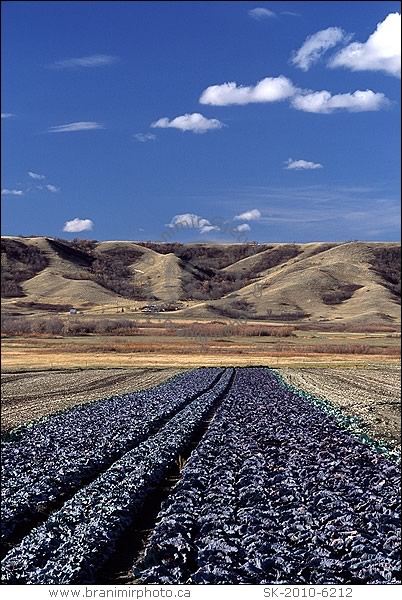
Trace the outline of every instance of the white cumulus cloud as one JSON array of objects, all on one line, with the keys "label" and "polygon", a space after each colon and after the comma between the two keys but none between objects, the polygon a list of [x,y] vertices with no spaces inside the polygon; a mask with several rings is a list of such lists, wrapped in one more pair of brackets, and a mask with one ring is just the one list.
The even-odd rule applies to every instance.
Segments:
[{"label": "white cumulus cloud", "polygon": [[302,70],[307,71],[312,65],[316,63],[325,52],[339,43],[350,38],[340,27],[330,27],[320,31],[308,37],[300,48],[294,52],[291,58],[291,63]]},{"label": "white cumulus cloud", "polygon": [[91,55],[82,57],[65,59],[57,61],[48,66],[52,68],[57,69],[70,69],[89,68],[100,67],[109,65],[113,64],[119,60],[116,56],[100,54],[95,54]]},{"label": "white cumulus cloud", "polygon": [[60,192],[60,188],[59,188],[56,186],[51,184],[47,184],[46,187],[46,188],[49,192],[56,193]]},{"label": "white cumulus cloud", "polygon": [[6,188],[1,190],[1,195],[3,196],[10,195],[17,196],[21,196],[25,193],[21,190],[13,189],[6,189]]},{"label": "white cumulus cloud", "polygon": [[296,95],[292,100],[292,105],[295,109],[300,110],[305,112],[327,114],[342,110],[352,112],[377,111],[389,106],[390,102],[383,93],[377,93],[370,90],[363,91],[359,90],[352,93],[348,93],[332,95],[328,90],[319,91]]},{"label": "white cumulus cloud", "polygon": [[211,231],[220,231],[220,228],[218,226],[212,225],[210,221],[198,215],[191,213],[185,213],[183,214],[175,215],[167,226],[167,227],[171,228],[184,229],[197,229],[201,233],[207,233]]},{"label": "white cumulus cloud", "polygon": [[220,231],[220,228],[216,226],[210,225],[205,225],[199,229],[199,232],[202,234],[207,233],[213,231]]},{"label": "white cumulus cloud", "polygon": [[235,231],[241,232],[248,231],[252,228],[249,227],[251,226],[246,223],[242,224],[241,224],[235,228],[237,230]]},{"label": "white cumulus cloud", "polygon": [[149,133],[135,133],[137,134],[133,134],[133,138],[138,141],[144,143],[148,141],[152,141],[158,138],[157,137],[155,134]]},{"label": "white cumulus cloud", "polygon": [[247,12],[249,16],[257,20],[261,20],[269,18],[274,18],[276,17],[276,13],[269,9],[260,7],[255,7],[257,8],[251,9]]},{"label": "white cumulus cloud", "polygon": [[42,180],[46,179],[46,177],[45,175],[41,175],[34,172],[29,171],[28,174],[32,179],[38,180]]},{"label": "white cumulus cloud", "polygon": [[172,128],[184,131],[190,131],[194,133],[204,133],[208,131],[222,128],[225,125],[220,121],[216,119],[209,119],[198,113],[187,114],[188,113],[169,120],[167,117],[161,118],[151,124],[151,128]]},{"label": "white cumulus cloud", "polygon": [[73,132],[87,130],[91,130],[104,129],[104,126],[96,122],[73,122],[73,123],[62,125],[50,127],[47,131],[52,133],[67,132]]},{"label": "white cumulus cloud", "polygon": [[76,218],[70,221],[66,221],[63,228],[63,231],[72,233],[75,232],[80,232],[90,230],[92,230],[94,223],[91,219],[84,219]]},{"label": "white cumulus cloud", "polygon": [[382,71],[386,73],[397,77],[401,77],[401,15],[398,13],[390,13],[382,22],[378,23],[376,30],[369,37],[365,43],[353,42],[337,53],[332,59],[329,64],[330,67],[343,67],[348,68],[354,71]]},{"label": "white cumulus cloud", "polygon": [[10,118],[14,116],[14,114],[10,113],[1,113],[1,119],[5,119]]},{"label": "white cumulus cloud", "polygon": [[311,170],[323,168],[323,165],[309,161],[307,161],[302,159],[298,160],[294,160],[290,158],[285,162],[285,169],[290,170]]},{"label": "white cumulus cloud", "polygon": [[239,85],[235,82],[230,82],[218,85],[210,86],[203,91],[199,100],[201,104],[208,105],[222,106],[233,105],[245,105],[251,103],[264,103],[280,101],[290,97],[296,93],[296,89],[288,78],[281,75],[277,77],[267,77],[260,81],[254,86],[245,86]]},{"label": "white cumulus cloud", "polygon": [[251,209],[253,210],[246,211],[234,217],[235,220],[243,220],[248,221],[259,220],[262,216],[261,212],[257,209]]}]

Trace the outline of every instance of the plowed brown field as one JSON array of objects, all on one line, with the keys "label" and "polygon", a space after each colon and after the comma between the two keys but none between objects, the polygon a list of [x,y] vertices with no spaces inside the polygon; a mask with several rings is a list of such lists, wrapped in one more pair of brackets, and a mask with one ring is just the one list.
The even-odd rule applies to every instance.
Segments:
[{"label": "plowed brown field", "polygon": [[67,370],[11,373],[1,375],[2,393],[2,430],[8,430],[38,418],[78,404],[118,394],[135,391],[157,385],[181,371],[180,369],[162,369],[103,369],[85,370],[71,369]]}]

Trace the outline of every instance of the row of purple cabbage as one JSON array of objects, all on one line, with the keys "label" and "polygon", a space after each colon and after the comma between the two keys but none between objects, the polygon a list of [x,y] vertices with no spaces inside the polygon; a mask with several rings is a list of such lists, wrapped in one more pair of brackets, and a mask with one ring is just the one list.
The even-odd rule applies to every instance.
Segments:
[{"label": "row of purple cabbage", "polygon": [[202,421],[213,407],[226,393],[233,379],[233,369],[227,369],[212,389],[199,396],[174,416],[154,435],[126,454],[89,485],[78,492],[57,511],[51,514],[47,521],[35,529],[7,554],[2,563],[2,579],[5,584],[66,584],[92,582],[105,562],[114,551],[116,543],[125,530],[139,514],[148,496],[164,479],[180,453],[187,447]]},{"label": "row of purple cabbage", "polygon": [[126,453],[158,430],[166,420],[219,380],[224,370],[217,368],[202,368],[181,374],[154,388],[138,392],[113,397],[73,408],[47,418],[24,429],[17,439],[2,443],[2,541],[7,542],[17,533],[35,522],[41,514],[45,514],[90,481]]},{"label": "row of purple cabbage", "polygon": [[133,566],[134,575],[146,584],[282,584],[400,584],[400,480],[397,466],[338,427],[335,419],[279,382],[277,377],[267,369],[238,369],[235,384],[218,411],[215,420],[190,458],[174,491],[163,506],[143,558]]}]

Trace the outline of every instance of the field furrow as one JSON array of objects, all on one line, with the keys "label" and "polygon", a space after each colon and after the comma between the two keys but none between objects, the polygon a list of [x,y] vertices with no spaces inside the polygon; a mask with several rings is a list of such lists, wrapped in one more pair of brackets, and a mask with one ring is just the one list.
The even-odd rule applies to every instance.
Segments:
[{"label": "field furrow", "polygon": [[3,433],[31,421],[80,404],[119,394],[143,390],[160,384],[184,370],[177,369],[149,368],[151,369],[94,369],[88,370],[72,369],[18,373],[2,373],[1,377],[2,397],[1,402],[2,414],[1,427]]}]

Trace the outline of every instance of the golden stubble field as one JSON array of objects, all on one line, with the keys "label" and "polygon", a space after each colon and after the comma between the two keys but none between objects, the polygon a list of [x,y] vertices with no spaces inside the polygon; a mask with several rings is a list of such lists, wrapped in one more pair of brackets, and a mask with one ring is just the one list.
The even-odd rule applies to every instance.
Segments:
[{"label": "golden stubble field", "polygon": [[192,368],[200,366],[248,366],[252,365],[275,366],[288,366],[319,365],[323,366],[362,365],[377,363],[398,364],[400,352],[400,334],[379,333],[378,334],[313,332],[298,332],[290,338],[231,336],[201,336],[183,337],[155,335],[113,336],[87,335],[72,337],[10,337],[2,340],[2,371],[59,368],[153,368],[157,367],[172,368]]}]

